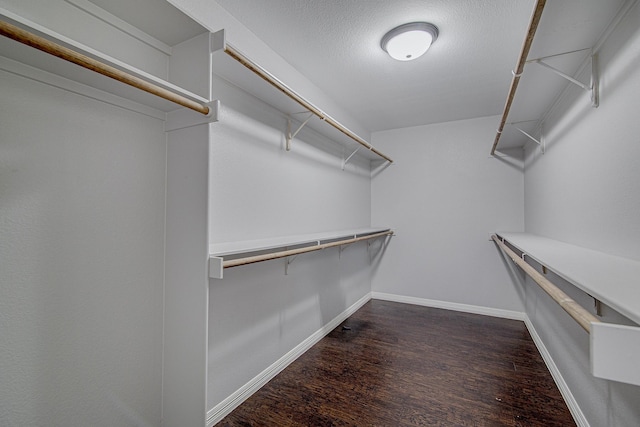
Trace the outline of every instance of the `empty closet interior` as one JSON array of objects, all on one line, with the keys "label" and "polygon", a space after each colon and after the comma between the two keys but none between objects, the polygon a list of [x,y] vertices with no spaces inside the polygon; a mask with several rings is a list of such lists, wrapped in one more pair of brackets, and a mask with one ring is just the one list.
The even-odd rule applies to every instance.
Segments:
[{"label": "empty closet interior", "polygon": [[[496,83],[500,104],[488,102],[482,113],[410,124],[393,102],[380,99],[390,117],[403,125],[379,129],[328,94],[330,90],[289,62],[285,48],[259,37],[264,28],[242,14],[251,2],[179,0],[59,0],[35,1],[1,0],[0,5],[0,321],[0,425],[98,425],[213,426],[372,298],[519,320],[525,324],[578,426],[636,427],[640,418],[640,379],[635,361],[640,350],[640,211],[639,122],[635,118],[640,92],[640,7],[637,0],[544,2],[531,0],[517,6],[502,0],[483,6],[511,11],[517,48]],[[449,82],[450,99],[432,99],[442,110],[473,103],[473,92],[459,89],[474,79],[474,62],[467,62],[465,82]],[[444,13],[433,49],[443,55],[457,46]],[[296,2],[277,1],[273,8],[290,6]],[[371,102],[371,118],[381,105]],[[389,60],[377,44],[375,53]]]}]

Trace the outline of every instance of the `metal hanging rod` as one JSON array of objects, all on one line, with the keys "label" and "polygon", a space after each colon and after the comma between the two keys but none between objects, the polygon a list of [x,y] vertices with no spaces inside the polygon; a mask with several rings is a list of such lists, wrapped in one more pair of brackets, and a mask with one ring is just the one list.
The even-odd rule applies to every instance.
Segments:
[{"label": "metal hanging rod", "polygon": [[281,81],[264,69],[253,62],[237,50],[228,44],[224,45],[224,52],[233,58],[276,88],[293,100],[300,104],[304,108],[353,140],[390,163],[394,162],[391,158],[377,150],[376,148],[325,113],[314,105],[296,93]]},{"label": "metal hanging rod", "polygon": [[85,68],[139,89],[200,113],[204,115],[208,115],[210,111],[209,107],[199,103],[135,76],[103,63],[85,55],[63,46],[4,21],[0,21],[0,34],[11,39]]},{"label": "metal hanging rod", "polygon": [[600,320],[581,306],[551,282],[513,251],[502,241],[496,235],[492,235],[492,238],[504,253],[508,256],[550,296],[555,301],[589,334],[591,330],[591,323],[599,323]]},{"label": "metal hanging rod", "polygon": [[514,99],[515,95],[527,58],[530,49],[547,0],[538,0],[535,7],[529,26],[527,33],[517,64],[516,69],[512,72],[513,76],[502,116],[491,151],[491,155],[494,155],[508,116],[512,104]]}]

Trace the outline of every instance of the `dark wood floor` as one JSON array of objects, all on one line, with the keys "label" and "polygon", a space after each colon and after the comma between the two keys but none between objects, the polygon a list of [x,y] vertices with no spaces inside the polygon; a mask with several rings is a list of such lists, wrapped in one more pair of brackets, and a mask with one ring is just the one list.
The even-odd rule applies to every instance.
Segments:
[{"label": "dark wood floor", "polygon": [[575,424],[552,378],[527,331],[523,322],[411,305],[372,300],[272,380],[222,421],[217,426],[522,426],[567,427]]}]

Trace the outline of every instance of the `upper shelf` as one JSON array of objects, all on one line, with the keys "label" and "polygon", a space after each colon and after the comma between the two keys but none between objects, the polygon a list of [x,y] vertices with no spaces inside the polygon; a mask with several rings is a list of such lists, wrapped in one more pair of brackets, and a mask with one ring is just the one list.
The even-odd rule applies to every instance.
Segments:
[{"label": "upper shelf", "polygon": [[611,255],[527,233],[499,232],[498,236],[503,238],[519,250],[539,263],[590,295],[604,303],[636,323],[640,324],[640,286],[638,286],[638,277],[640,277],[640,262],[634,260]]},{"label": "upper shelf", "polygon": [[514,148],[521,148],[530,143],[538,144],[543,152],[545,145],[544,128],[548,119],[556,108],[567,95],[580,97],[582,101],[596,107],[598,103],[598,72],[597,55],[601,47],[635,2],[627,0],[613,0],[606,2],[590,0],[587,7],[576,7],[574,3],[537,0],[531,18],[521,51],[514,68],[505,70],[500,74],[506,76],[512,73],[511,82],[502,114],[493,143],[492,152]]},{"label": "upper shelf", "polygon": [[253,62],[238,50],[226,42],[224,29],[213,35],[213,72],[224,79],[250,93],[288,115],[292,115],[305,110],[321,120],[310,121],[306,124],[327,137],[348,147],[354,152],[371,160],[394,161],[319,108],[296,92],[272,74],[257,64]]},{"label": "upper shelf", "polygon": [[[168,100],[139,89],[133,89],[128,85],[92,70],[52,55],[7,37],[0,37],[0,55],[18,62],[106,92],[153,108],[165,112],[173,111],[182,107],[174,102]],[[74,53],[100,63],[144,84],[183,98],[188,101],[203,105],[208,103],[208,100],[170,82],[148,73],[51,30],[8,11],[0,8],[0,20],[27,32],[35,39],[53,43],[53,49],[68,49]]]}]

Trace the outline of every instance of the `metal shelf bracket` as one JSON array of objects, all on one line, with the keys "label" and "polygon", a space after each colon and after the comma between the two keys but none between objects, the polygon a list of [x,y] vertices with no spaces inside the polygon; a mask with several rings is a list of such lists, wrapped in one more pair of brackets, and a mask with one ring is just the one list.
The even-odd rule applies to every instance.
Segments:
[{"label": "metal shelf bracket", "polygon": [[597,108],[599,105],[599,80],[597,62],[597,54],[591,54],[591,80],[590,85],[586,85],[563,72],[539,59],[533,60],[532,62],[548,69],[572,83],[578,86],[584,90],[590,92],[592,107]]},{"label": "metal shelf bracket", "polygon": [[545,140],[543,135],[541,135],[541,139],[539,140],[535,138],[528,133],[518,127],[514,125],[513,125],[516,130],[517,130],[540,146],[543,154],[545,153]]},{"label": "metal shelf bracket", "polygon": [[347,158],[343,160],[342,165],[342,170],[344,170],[346,165],[349,161],[360,149],[360,147],[359,147],[355,149]]},{"label": "metal shelf bracket", "polygon": [[285,260],[285,275],[288,275],[289,266],[297,257],[297,255],[293,255],[295,256],[286,257]]},{"label": "metal shelf bracket", "polygon": [[291,151],[291,142],[295,137],[304,127],[314,115],[312,112],[308,112],[309,115],[296,130],[292,134],[292,129],[291,118],[292,117],[288,116],[287,121],[286,146],[286,151]]}]

